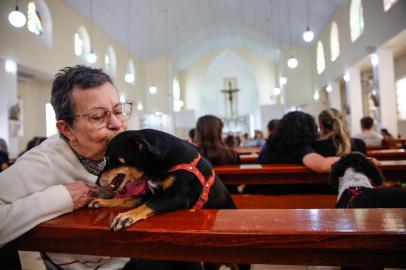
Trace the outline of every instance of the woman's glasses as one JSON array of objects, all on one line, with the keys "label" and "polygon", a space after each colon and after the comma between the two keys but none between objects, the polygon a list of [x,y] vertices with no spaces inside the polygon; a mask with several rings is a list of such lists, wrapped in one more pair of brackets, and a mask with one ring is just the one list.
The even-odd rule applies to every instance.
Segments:
[{"label": "woman's glasses", "polygon": [[90,124],[96,129],[103,128],[107,126],[110,120],[111,115],[114,114],[114,115],[119,121],[123,122],[129,119],[131,115],[132,109],[132,105],[131,101],[126,103],[120,103],[115,106],[113,110],[114,111],[110,111],[105,109],[95,109],[87,113],[79,115],[75,115],[75,117],[85,117]]}]

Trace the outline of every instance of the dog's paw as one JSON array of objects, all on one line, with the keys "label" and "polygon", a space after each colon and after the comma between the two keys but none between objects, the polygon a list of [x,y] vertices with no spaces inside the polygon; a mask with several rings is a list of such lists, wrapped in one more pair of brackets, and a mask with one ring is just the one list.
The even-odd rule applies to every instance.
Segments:
[{"label": "dog's paw", "polygon": [[98,198],[99,199],[95,199],[89,202],[87,206],[89,208],[99,208],[104,207],[106,206],[105,201],[106,200],[102,199]]},{"label": "dog's paw", "polygon": [[110,227],[112,229],[110,230],[118,231],[122,229],[126,229],[136,222],[138,220],[134,220],[134,219],[130,214],[126,213],[119,213],[114,219]]}]

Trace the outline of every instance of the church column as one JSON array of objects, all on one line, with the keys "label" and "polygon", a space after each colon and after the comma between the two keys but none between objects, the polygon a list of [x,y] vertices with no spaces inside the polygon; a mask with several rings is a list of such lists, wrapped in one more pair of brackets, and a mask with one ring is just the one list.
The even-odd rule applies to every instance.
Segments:
[{"label": "church column", "polygon": [[340,90],[340,84],[339,80],[334,80],[331,84],[332,90],[329,96],[330,98],[330,103],[332,108],[335,108],[341,111],[342,106]]},{"label": "church column", "polygon": [[380,103],[381,127],[388,129],[390,133],[394,134],[395,136],[398,134],[397,115],[397,111],[395,82],[394,65],[393,52],[389,49],[382,49],[377,52],[379,63],[377,68]]},{"label": "church column", "polygon": [[17,104],[17,64],[8,60],[0,59],[0,99],[0,137],[6,140],[10,157],[15,158],[18,154],[18,137],[15,136],[13,137],[10,130],[9,121],[9,111],[12,106]]},{"label": "church column", "polygon": [[350,115],[349,124],[352,136],[360,132],[361,132],[360,124],[360,120],[363,116],[363,108],[362,91],[361,82],[360,69],[356,67],[353,67],[349,69],[350,80],[347,83],[346,91],[348,100],[347,104],[349,105],[350,111]]}]

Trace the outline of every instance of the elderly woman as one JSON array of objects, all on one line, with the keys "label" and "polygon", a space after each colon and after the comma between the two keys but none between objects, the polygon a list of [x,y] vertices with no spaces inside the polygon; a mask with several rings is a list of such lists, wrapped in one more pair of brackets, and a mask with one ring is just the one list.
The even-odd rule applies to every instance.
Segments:
[{"label": "elderly woman", "polygon": [[[63,68],[56,76],[52,87],[51,102],[55,110],[59,134],[49,138],[40,145],[27,152],[19,158],[15,164],[0,174],[0,247],[16,238],[42,222],[85,206],[92,199],[98,195],[98,191],[94,184],[106,161],[104,156],[108,142],[116,135],[127,128],[127,120],[131,114],[131,103],[120,103],[117,91],[113,85],[111,78],[100,70],[82,66]],[[117,258],[48,253],[43,255],[47,269],[122,269],[129,259],[124,258]]]}]

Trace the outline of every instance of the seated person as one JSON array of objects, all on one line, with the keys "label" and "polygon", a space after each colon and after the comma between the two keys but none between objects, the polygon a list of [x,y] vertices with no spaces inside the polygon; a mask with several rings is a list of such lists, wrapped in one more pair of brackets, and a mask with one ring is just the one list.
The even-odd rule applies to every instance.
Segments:
[{"label": "seated person", "polygon": [[361,139],[365,142],[367,146],[381,146],[382,144],[383,136],[375,131],[373,130],[374,122],[373,118],[372,118],[368,116],[367,117],[363,117],[360,121],[361,127],[362,132],[355,135],[356,138],[360,138]]},{"label": "seated person", "polygon": [[188,133],[188,137],[189,137],[187,141],[192,144],[195,144],[195,128],[191,128],[193,129],[190,129]]},{"label": "seated person", "polygon": [[257,163],[261,164],[276,163],[296,163],[303,164],[310,169],[319,172],[330,172],[331,166],[339,157],[324,157],[317,153],[312,146],[316,141],[318,136],[316,123],[313,117],[306,113],[296,111],[294,112],[290,112],[283,117],[279,122],[276,129],[270,138],[261,150]]},{"label": "seated person", "polygon": [[365,143],[363,140],[355,138],[351,138],[346,122],[342,114],[338,110],[334,108],[329,108],[331,109],[326,109],[321,112],[318,117],[321,136],[321,139],[316,142],[312,145],[316,152],[326,157],[329,156],[342,156],[351,152],[357,151],[367,155],[367,148]]},{"label": "seated person", "polygon": [[277,125],[279,121],[279,119],[273,119],[269,121],[267,125],[268,133],[268,138],[270,138],[273,132],[276,128]]},{"label": "seated person", "polygon": [[0,139],[0,172],[1,172],[7,168],[9,167],[9,158],[7,145],[4,139]]},{"label": "seated person", "polygon": [[241,162],[238,153],[229,147],[225,145],[222,139],[222,135],[223,123],[218,117],[211,115],[206,115],[199,118],[197,122],[196,129],[196,143],[199,148],[202,155],[211,162],[213,166],[219,165],[230,164],[240,164]]}]

